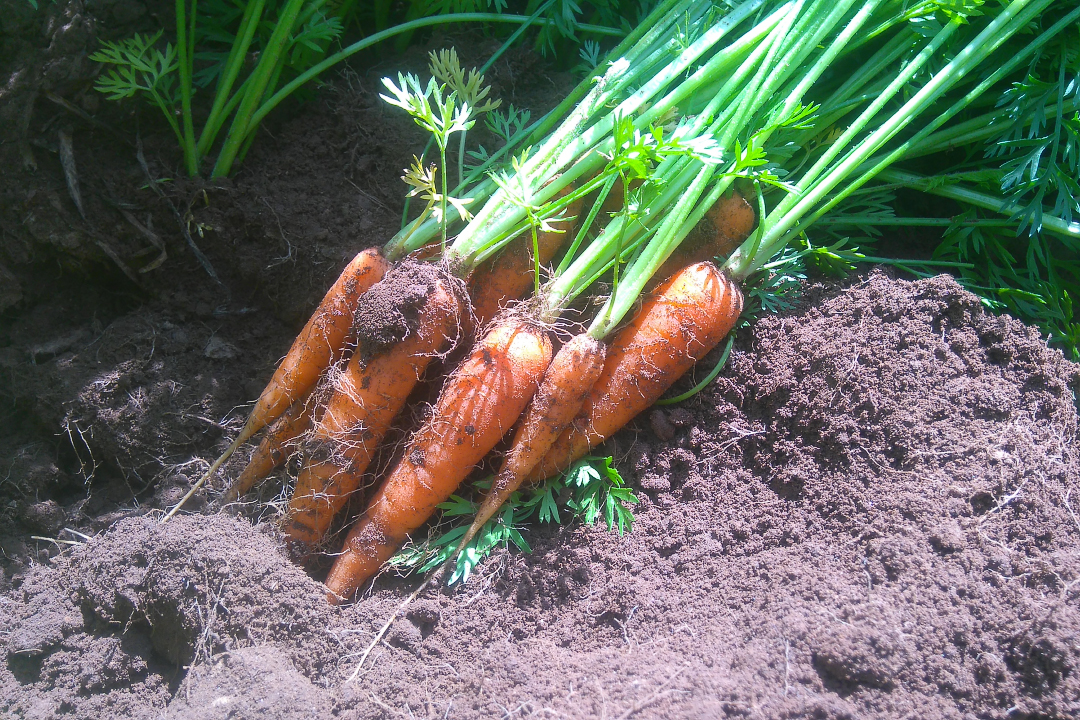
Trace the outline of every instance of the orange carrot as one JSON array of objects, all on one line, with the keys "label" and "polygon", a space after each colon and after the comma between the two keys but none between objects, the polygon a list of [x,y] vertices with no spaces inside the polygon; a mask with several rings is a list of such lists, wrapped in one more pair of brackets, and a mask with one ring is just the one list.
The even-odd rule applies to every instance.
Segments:
[{"label": "orange carrot", "polygon": [[353,317],[359,297],[385,275],[390,265],[377,248],[359,252],[342,272],[296,339],[257,401],[239,435],[184,496],[160,521],[165,522],[178,512],[191,496],[212,476],[237,448],[281,415],[293,402],[307,394],[314,386],[323,372],[342,355],[353,321]]},{"label": "orange carrot", "polygon": [[507,321],[491,328],[464,362],[449,376],[429,420],[411,438],[403,456],[383,483],[361,518],[355,523],[327,579],[328,600],[335,604],[353,596],[359,586],[371,578],[413,531],[420,527],[512,426],[535,392],[551,357],[551,345],[545,334],[534,326],[521,321]]},{"label": "orange carrot", "polygon": [[345,269],[328,292],[313,315],[299,334],[252,410],[244,431],[253,434],[277,417],[297,398],[307,393],[316,383],[321,375],[342,353],[353,322],[354,313],[360,296],[383,277],[390,267],[389,263],[376,248],[360,252]]},{"label": "orange carrot", "polygon": [[467,545],[474,535],[499,509],[541,459],[559,435],[570,423],[581,409],[586,397],[603,370],[607,348],[605,344],[585,334],[576,336],[560,349],[548,368],[538,391],[532,400],[515,434],[513,443],[500,471],[469,529],[459,545],[458,552]]},{"label": "orange carrot", "polygon": [[[520,299],[534,286],[535,267],[531,231],[525,231],[506,246],[501,253],[483,263],[473,271],[469,285],[477,327],[482,328],[509,301]],[[546,266],[572,237],[582,202],[577,201],[566,208],[563,214],[569,221],[551,221],[558,232],[537,229],[537,248],[540,267]],[[558,194],[560,198],[574,191],[571,184]]]},{"label": "orange carrot", "polygon": [[743,308],[743,295],[737,284],[709,262],[700,262],[685,268],[662,285],[654,295],[646,300],[637,314],[610,345],[603,372],[588,394],[578,418],[561,434],[528,478],[532,482],[551,476],[565,469],[589,450],[602,442],[651,405],[698,360],[709,352],[734,326]]},{"label": "orange carrot", "polygon": [[269,428],[241,473],[230,485],[224,496],[224,503],[234,502],[256,484],[268,476],[275,468],[284,463],[292,449],[296,447],[298,439],[311,428],[312,412],[315,403],[310,401],[310,394],[295,401]]},{"label": "orange carrot", "polygon": [[756,223],[756,215],[754,209],[739,192],[733,190],[719,198],[702,220],[657,271],[654,275],[655,283],[648,286],[658,285],[676,272],[689,265],[717,257],[727,257],[749,236]]},{"label": "orange carrot", "polygon": [[403,340],[368,358],[357,352],[342,371],[331,375],[332,392],[306,446],[308,456],[298,478],[284,527],[298,554],[305,555],[325,534],[337,512],[360,486],[361,479],[387,431],[432,358],[450,342],[456,333],[462,314],[462,304],[441,278],[423,302],[414,330]]}]

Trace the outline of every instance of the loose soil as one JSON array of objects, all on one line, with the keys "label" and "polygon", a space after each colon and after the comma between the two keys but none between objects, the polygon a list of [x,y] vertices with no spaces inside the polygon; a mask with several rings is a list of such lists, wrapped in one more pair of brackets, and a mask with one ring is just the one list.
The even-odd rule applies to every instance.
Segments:
[{"label": "loose soil", "polygon": [[[1,119],[0,180],[0,638],[0,718],[454,717],[1070,718],[1080,716],[1080,473],[1076,395],[1080,371],[1018,320],[990,315],[949,277],[911,282],[871,270],[843,285],[811,283],[799,307],[741,332],[726,370],[692,401],[646,413],[604,447],[641,500],[632,532],[622,538],[598,526],[532,527],[525,533],[534,553],[500,550],[464,586],[428,588],[407,607],[356,673],[364,648],[421,580],[384,574],[352,606],[327,606],[319,579],[288,561],[275,521],[292,467],[228,514],[214,507],[223,481],[196,495],[190,514],[159,525],[160,511],[178,500],[238,431],[245,411],[333,278],[355,252],[386,240],[399,225],[404,187],[397,178],[423,137],[377,99],[377,79],[390,71],[422,67],[426,50],[453,44],[483,57],[486,39],[439,36],[389,64],[352,70],[270,122],[234,179],[213,185],[181,179],[173,142],[152,112],[98,101],[85,57],[100,37],[122,37],[168,18],[168,3],[25,3],[3,18]],[[522,50],[492,69],[497,95],[541,112],[570,80]],[[72,139],[84,207],[77,209],[56,153],[61,129]],[[96,124],[49,98],[51,93],[104,125]],[[247,449],[221,475],[236,476]],[[147,168],[135,159],[138,129]]]}]

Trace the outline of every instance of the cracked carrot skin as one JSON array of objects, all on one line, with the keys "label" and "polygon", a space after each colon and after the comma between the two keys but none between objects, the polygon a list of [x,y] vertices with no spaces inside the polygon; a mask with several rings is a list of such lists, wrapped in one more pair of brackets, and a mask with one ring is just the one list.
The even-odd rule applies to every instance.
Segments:
[{"label": "cracked carrot skin", "polygon": [[539,389],[530,403],[516,431],[511,448],[474,521],[460,543],[459,550],[465,547],[476,533],[501,507],[509,496],[518,489],[524,480],[582,408],[585,399],[604,368],[607,346],[584,333],[574,337],[560,349],[546,371]]},{"label": "cracked carrot skin", "polygon": [[518,319],[496,323],[474,347],[469,357],[448,378],[430,418],[411,438],[403,456],[380,487],[364,514],[354,525],[326,581],[328,601],[335,604],[351,598],[362,584],[370,579],[415,529],[420,527],[516,422],[537,389],[552,356],[551,343],[544,332],[530,323]]},{"label": "cracked carrot skin", "polygon": [[530,475],[527,481],[535,482],[557,474],[608,438],[656,401],[680,377],[719,343],[733,328],[743,308],[743,294],[737,283],[710,262],[699,262],[683,269],[662,285],[642,306],[629,325],[622,329],[609,347],[603,372],[585,399],[581,413],[561,434]]},{"label": "cracked carrot skin", "polygon": [[400,342],[369,358],[354,355],[343,369],[331,374],[330,384],[333,389],[305,445],[307,457],[299,474],[283,528],[297,555],[306,556],[321,541],[337,513],[360,486],[362,477],[388,430],[431,360],[456,337],[463,313],[462,303],[443,280],[438,280],[421,306],[415,330]]},{"label": "cracked carrot skin", "polygon": [[342,356],[353,321],[354,312],[360,296],[385,275],[391,266],[378,249],[373,248],[358,253],[340,275],[296,339],[257,401],[241,434],[245,439],[250,437],[277,418],[296,400],[304,396],[315,386],[323,372]]}]

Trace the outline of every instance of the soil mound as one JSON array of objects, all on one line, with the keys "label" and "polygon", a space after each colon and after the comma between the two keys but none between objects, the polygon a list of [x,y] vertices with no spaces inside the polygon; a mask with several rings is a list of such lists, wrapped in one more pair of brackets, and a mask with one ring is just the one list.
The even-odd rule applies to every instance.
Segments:
[{"label": "soil mound", "polygon": [[807,306],[786,316],[763,318],[741,339],[720,379],[689,402],[642,417],[605,447],[641,499],[632,533],[621,538],[599,527],[530,528],[531,556],[507,551],[493,557],[465,587],[428,590],[404,611],[353,682],[347,681],[369,639],[419,581],[382,576],[362,602],[340,608],[326,607],[319,584],[288,562],[270,528],[216,515],[185,517],[160,527],[147,517],[131,518],[15,581],[7,606],[6,660],[0,667],[0,715],[36,717],[225,717],[228,709],[275,719],[324,715],[370,719],[393,715],[468,718],[556,714],[570,717],[1063,718],[1080,716],[1080,516],[1077,512],[1077,367],[1047,348],[1037,332],[1008,317],[994,317],[948,277],[905,283],[876,272],[845,290],[810,288]]}]

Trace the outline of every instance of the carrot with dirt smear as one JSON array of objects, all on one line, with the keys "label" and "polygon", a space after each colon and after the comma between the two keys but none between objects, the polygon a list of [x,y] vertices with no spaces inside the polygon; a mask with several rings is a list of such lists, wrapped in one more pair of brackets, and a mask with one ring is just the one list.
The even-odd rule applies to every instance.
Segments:
[{"label": "carrot with dirt smear", "polygon": [[463,311],[461,302],[445,280],[438,279],[423,303],[413,327],[405,338],[370,356],[359,350],[339,373],[332,373],[330,381],[332,392],[325,403],[323,413],[305,444],[307,458],[300,472],[283,527],[292,544],[293,553],[305,557],[323,537],[337,513],[360,486],[362,477],[388,430],[431,360],[446,348],[457,334]]},{"label": "carrot with dirt smear", "polygon": [[653,296],[647,299],[629,325],[622,329],[609,347],[603,371],[586,398],[579,416],[560,435],[531,474],[530,481],[540,480],[565,469],[589,450],[602,442],[655,402],[670,386],[732,330],[743,308],[743,295],[738,285],[710,262],[702,262],[687,267],[664,283]]},{"label": "carrot with dirt smear", "polygon": [[326,295],[316,311],[300,333],[253,408],[241,437],[246,433],[249,437],[274,419],[298,397],[314,387],[322,373],[340,357],[353,324],[354,313],[360,296],[383,278],[391,266],[377,249],[369,249],[358,254],[342,273]]},{"label": "carrot with dirt smear", "polygon": [[605,344],[584,334],[574,337],[560,349],[546,371],[539,389],[529,405],[515,434],[511,448],[472,524],[459,544],[457,553],[461,552],[479,530],[501,507],[545,454],[559,435],[570,423],[581,409],[586,397],[603,370],[607,349]]},{"label": "carrot with dirt smear", "polygon": [[308,393],[328,367],[343,355],[353,322],[353,314],[360,296],[381,279],[390,268],[390,263],[378,249],[372,248],[358,253],[342,272],[296,339],[257,401],[239,435],[181,500],[162,519],[162,523],[171,518],[202,485],[212,476],[237,448],[279,417],[295,401]]},{"label": "carrot with dirt smear", "polygon": [[545,332],[527,321],[510,320],[496,323],[476,345],[470,355],[447,379],[430,419],[411,437],[403,456],[384,481],[361,518],[355,523],[326,581],[329,602],[338,603],[352,597],[358,588],[372,577],[414,530],[427,520],[439,504],[448,498],[472,469],[512,427],[535,392],[552,356],[551,344]]},{"label": "carrot with dirt smear", "polygon": [[224,496],[223,502],[226,504],[234,502],[269,475],[275,468],[284,463],[291,451],[298,445],[298,440],[312,427],[312,413],[315,405],[310,394],[295,401],[268,429],[240,475],[231,483]]}]

